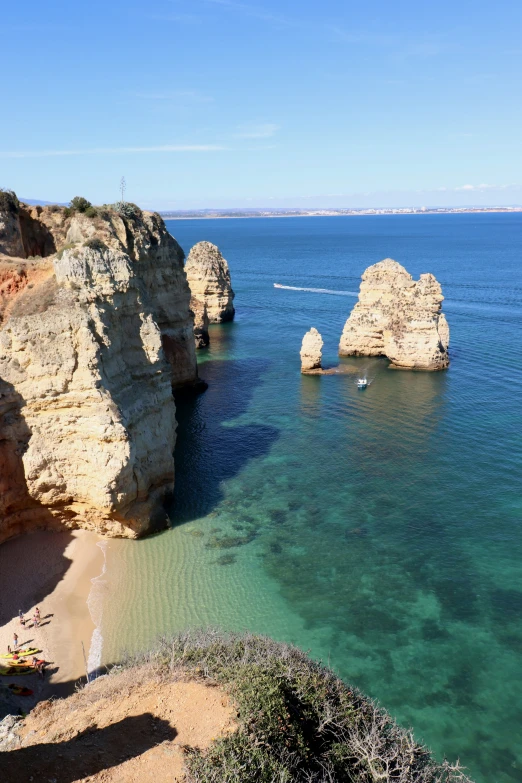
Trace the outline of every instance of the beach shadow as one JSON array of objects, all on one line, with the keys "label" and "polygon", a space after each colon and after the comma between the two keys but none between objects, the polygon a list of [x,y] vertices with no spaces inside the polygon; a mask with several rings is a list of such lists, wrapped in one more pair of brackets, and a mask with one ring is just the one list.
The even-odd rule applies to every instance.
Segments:
[{"label": "beach shadow", "polygon": [[205,395],[191,400],[177,399],[177,411],[178,427],[175,455],[176,469],[176,481],[172,505],[169,509],[170,519],[175,525],[208,515],[223,498],[222,483],[237,475],[249,461],[267,454],[279,436],[279,429],[260,423],[233,424],[235,420],[247,412],[253,395],[269,365],[268,361],[255,359],[239,360],[210,360],[204,363],[204,375],[210,386]]},{"label": "beach shadow", "polygon": [[[5,542],[0,547],[0,627],[17,617],[19,610],[26,611],[31,607],[42,603],[64,577],[73,562],[63,553],[74,538],[69,531],[60,532],[36,531]],[[26,646],[31,641],[24,641]]]},{"label": "beach shadow", "polygon": [[23,456],[27,450],[32,434],[23,415],[25,401],[11,384],[0,378],[0,517],[11,538],[0,546],[0,626],[17,616],[19,610],[25,611],[30,607],[41,602],[56,586],[71,565],[71,561],[63,553],[73,538],[70,532],[50,533],[39,532],[16,538],[29,529],[34,531],[43,528],[56,527],[56,520],[48,509],[33,499],[29,494],[26,481]]},{"label": "beach shadow", "polygon": [[6,752],[0,752],[0,766],[3,783],[19,783],[34,775],[36,780],[52,780],[58,783],[72,783],[80,778],[84,778],[119,765],[124,761],[139,756],[164,741],[173,741],[177,735],[176,731],[167,721],[154,717],[150,712],[137,716],[131,716],[102,729],[92,726],[83,731],[72,739],[63,742],[33,745]]}]

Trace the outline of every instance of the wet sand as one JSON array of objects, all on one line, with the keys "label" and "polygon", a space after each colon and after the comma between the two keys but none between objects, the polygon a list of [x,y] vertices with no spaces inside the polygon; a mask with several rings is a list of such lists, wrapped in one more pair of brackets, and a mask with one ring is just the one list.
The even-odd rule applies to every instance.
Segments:
[{"label": "wet sand", "polygon": [[[17,633],[22,647],[33,646],[42,651],[38,656],[49,662],[45,679],[41,680],[36,674],[14,677],[0,676],[0,719],[8,712],[26,711],[39,700],[53,695],[63,696],[74,691],[76,682],[85,678],[86,670],[82,642],[87,657],[94,627],[87,603],[93,579],[101,573],[103,566],[103,553],[96,544],[100,539],[98,535],[84,531],[74,531],[59,533],[39,531],[4,543],[0,548],[0,652],[7,652],[7,645],[13,646],[13,633]],[[12,683],[23,685],[34,691],[34,697],[13,697],[7,686]],[[36,605],[40,608],[41,626],[35,629],[32,619]],[[22,628],[18,618],[19,608],[24,612],[26,623]]]}]

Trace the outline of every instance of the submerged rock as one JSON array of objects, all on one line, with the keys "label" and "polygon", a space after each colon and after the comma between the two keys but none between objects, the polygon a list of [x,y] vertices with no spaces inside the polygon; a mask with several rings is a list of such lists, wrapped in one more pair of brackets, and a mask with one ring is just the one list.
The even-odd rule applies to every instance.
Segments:
[{"label": "submerged rock", "polygon": [[233,320],[235,312],[233,302],[235,295],[232,289],[229,267],[218,248],[210,242],[202,241],[193,246],[187,258],[185,270],[193,299],[206,305],[209,322],[215,323]]},{"label": "submerged rock", "polygon": [[300,352],[301,362],[301,373],[308,373],[312,371],[321,370],[323,340],[319,332],[313,327],[304,335]]},{"label": "submerged rock", "polygon": [[387,356],[395,367],[428,370],[441,370],[448,366],[449,327],[441,308],[443,298],[440,284],[432,274],[422,274],[417,282],[402,266],[392,259],[386,259],[366,269],[363,274],[358,301],[345,324],[339,347],[339,356]]}]

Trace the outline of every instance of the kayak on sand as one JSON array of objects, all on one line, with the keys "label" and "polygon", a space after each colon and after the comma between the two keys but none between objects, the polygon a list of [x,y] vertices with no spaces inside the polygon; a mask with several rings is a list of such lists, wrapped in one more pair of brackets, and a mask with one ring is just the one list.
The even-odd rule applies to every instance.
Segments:
[{"label": "kayak on sand", "polygon": [[4,667],[0,667],[0,676],[15,676],[36,673],[36,670],[31,666],[18,666],[14,666]]},{"label": "kayak on sand", "polygon": [[0,658],[5,659],[16,659],[16,657],[25,657],[30,655],[34,655],[41,651],[37,648],[26,648],[28,649],[13,652],[0,655]]}]

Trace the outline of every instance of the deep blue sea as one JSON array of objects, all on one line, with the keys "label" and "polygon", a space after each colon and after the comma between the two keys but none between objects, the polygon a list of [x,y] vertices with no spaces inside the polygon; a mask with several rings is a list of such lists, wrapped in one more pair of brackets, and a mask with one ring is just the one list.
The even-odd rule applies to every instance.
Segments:
[{"label": "deep blue sea", "polygon": [[[200,374],[210,385],[205,395],[178,405],[177,479],[171,531],[140,542],[110,541],[107,554],[107,581],[111,596],[103,613],[104,660],[113,660],[126,648],[143,647],[159,634],[205,623],[262,632],[300,645],[380,703],[433,749],[438,757],[459,758],[478,783],[522,782],[522,214],[450,215],[169,221],[168,228],[187,252],[196,241],[209,240],[219,246],[230,265],[238,315],[232,324],[211,327],[211,349],[200,352]],[[273,283],[356,293],[364,268],[386,257],[394,258],[415,276],[431,271],[442,284],[451,336],[449,370],[438,373],[391,371],[385,359],[346,359],[342,362],[373,379],[367,391],[357,391],[353,374],[301,377],[299,351],[303,334],[314,325],[325,339],[324,365],[336,365],[339,338],[356,296],[274,289]]]}]

